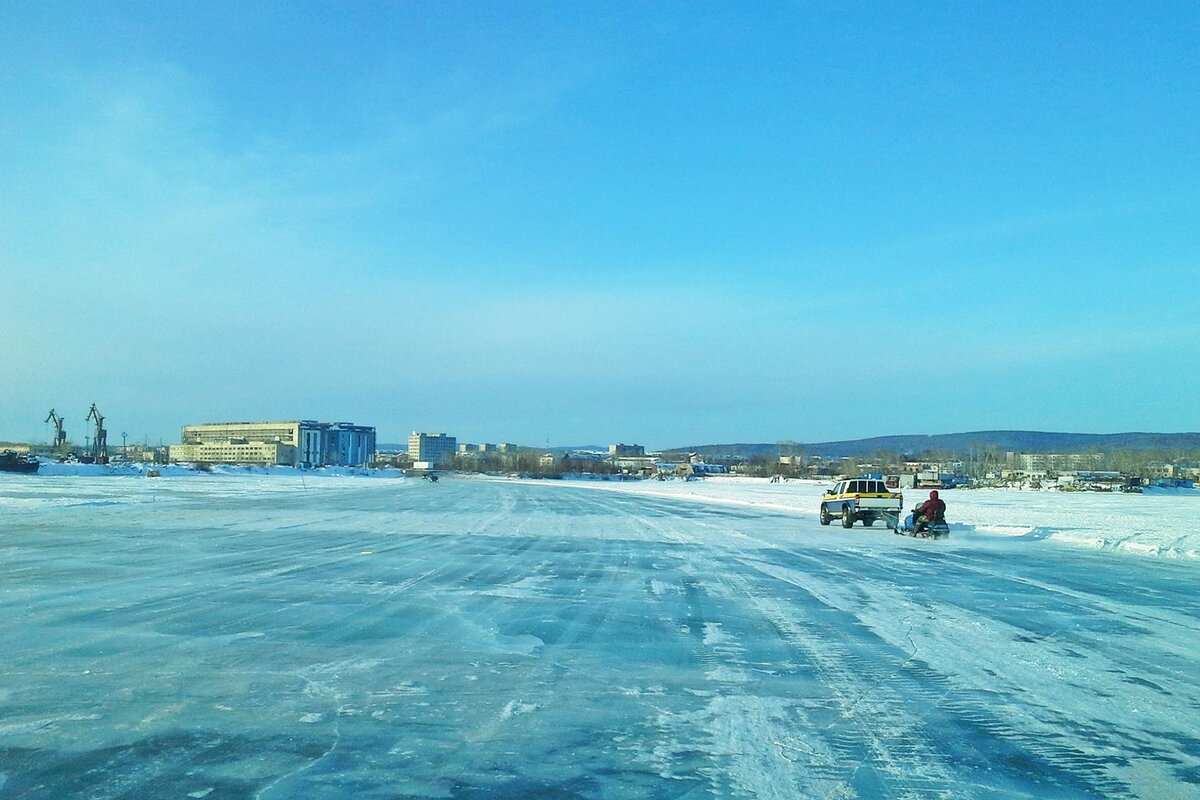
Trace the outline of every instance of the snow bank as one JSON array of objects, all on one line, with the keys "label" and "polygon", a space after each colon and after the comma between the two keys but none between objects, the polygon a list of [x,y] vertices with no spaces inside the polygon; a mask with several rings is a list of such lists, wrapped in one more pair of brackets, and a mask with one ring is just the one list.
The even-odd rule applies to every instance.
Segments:
[{"label": "snow bank", "polygon": [[[1065,545],[1171,558],[1200,558],[1200,490],[1174,490],[1137,494],[1077,492],[1073,493],[1024,491],[1015,489],[941,490],[940,495],[947,502],[953,537],[980,540],[998,538],[1056,542]],[[564,485],[681,500],[811,516],[815,526],[822,495],[831,482],[800,480],[772,484],[767,478],[716,477],[698,481],[534,481],[549,485]],[[911,508],[927,496],[927,490],[903,490],[905,509]]]},{"label": "snow bank", "polygon": [[151,471],[157,471],[160,477],[199,477],[215,475],[240,476],[317,477],[366,477],[389,478],[404,477],[400,471],[389,469],[380,470],[351,467],[330,467],[301,470],[285,466],[249,466],[215,465],[207,469],[200,469],[192,465],[177,464],[165,465],[141,462],[98,464],[64,463],[43,460],[37,475],[57,477],[72,476],[102,477],[139,476],[144,477]]},{"label": "snow bank", "polygon": [[[130,464],[112,465],[61,463],[44,463],[36,476],[0,473],[0,513],[8,522],[23,517],[36,517],[43,523],[53,523],[57,518],[49,515],[60,509],[86,509],[100,507],[120,507],[134,513],[138,507],[152,504],[159,508],[171,504],[188,504],[197,501],[240,499],[253,501],[282,495],[347,490],[373,486],[385,487],[410,484],[399,471],[340,468],[301,470],[284,467],[215,467],[210,471],[202,471],[183,465]],[[158,477],[147,477],[151,469],[159,472]]]}]

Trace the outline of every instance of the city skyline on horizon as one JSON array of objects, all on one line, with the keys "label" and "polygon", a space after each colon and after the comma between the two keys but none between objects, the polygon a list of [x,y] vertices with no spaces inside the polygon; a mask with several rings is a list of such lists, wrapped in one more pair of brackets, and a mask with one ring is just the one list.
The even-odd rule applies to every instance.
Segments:
[{"label": "city skyline on horizon", "polygon": [[[836,444],[908,439],[950,439],[975,435],[1018,434],[1052,437],[1114,438],[1128,436],[1171,437],[1200,437],[1200,431],[1105,431],[1101,432],[1033,430],[1009,427],[983,430],[945,431],[918,433],[889,433],[866,436],[846,436],[828,439],[781,437],[754,440],[745,437],[708,441],[692,439],[682,443],[660,443],[654,440],[643,441],[628,437],[611,437],[607,443],[596,437],[568,442],[547,441],[543,442],[522,441],[496,436],[464,437],[451,430],[411,428],[404,434],[391,433],[395,428],[383,428],[390,433],[379,434],[379,427],[370,421],[339,419],[334,423],[327,420],[320,424],[347,424],[375,429],[378,446],[406,448],[411,436],[417,434],[440,434],[452,437],[460,444],[507,444],[530,449],[606,449],[615,444],[630,444],[644,447],[647,452],[666,452],[718,446],[739,446],[822,447]],[[110,452],[126,441],[132,445],[164,446],[178,443],[185,438],[179,435],[155,438],[146,434],[135,436],[126,430],[114,434],[106,421]],[[275,423],[286,421],[319,421],[314,418],[291,415],[274,419],[211,420],[181,424],[178,430],[201,425],[242,424],[258,422]],[[21,443],[43,446],[53,442],[54,426],[47,422],[45,435],[22,437],[6,436],[0,430],[0,442]],[[68,442],[78,446],[90,441],[94,426],[74,429],[84,431],[76,436],[67,426]]]}]

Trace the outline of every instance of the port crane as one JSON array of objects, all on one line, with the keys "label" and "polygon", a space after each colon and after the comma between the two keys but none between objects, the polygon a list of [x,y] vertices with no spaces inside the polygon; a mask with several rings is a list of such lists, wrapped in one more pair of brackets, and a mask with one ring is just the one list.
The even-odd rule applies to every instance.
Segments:
[{"label": "port crane", "polygon": [[107,463],[108,459],[107,442],[107,432],[104,428],[104,416],[99,413],[95,403],[93,403],[85,421],[95,421],[95,432],[91,444],[91,455],[96,463]]},{"label": "port crane", "polygon": [[55,409],[51,408],[45,422],[53,422],[55,426],[55,431],[54,446],[56,450],[61,450],[66,441],[66,435],[64,429],[64,420],[61,416],[57,415]]}]

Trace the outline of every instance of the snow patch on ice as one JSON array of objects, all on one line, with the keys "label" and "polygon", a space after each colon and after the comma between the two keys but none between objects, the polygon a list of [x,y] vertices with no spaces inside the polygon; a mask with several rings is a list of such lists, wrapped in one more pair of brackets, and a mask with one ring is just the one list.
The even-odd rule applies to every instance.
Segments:
[{"label": "snow patch on ice", "polygon": [[25,722],[0,725],[0,736],[16,736],[48,730],[56,729],[60,723],[69,722],[92,721],[102,718],[99,714],[88,714],[84,715],[68,715],[27,721]]},{"label": "snow patch on ice", "polygon": [[993,525],[976,525],[973,529],[978,532],[1002,536],[1027,536],[1035,530],[1031,527],[1015,526]]},{"label": "snow patch on ice", "polygon": [[738,668],[726,665],[720,665],[709,670],[705,674],[705,678],[711,681],[726,684],[745,684],[750,682],[751,678],[750,674],[743,670]]},{"label": "snow patch on ice", "polygon": [[661,597],[669,593],[675,593],[678,591],[677,587],[671,585],[661,580],[653,579],[650,582],[650,591],[657,597]]},{"label": "snow patch on ice", "polygon": [[539,596],[547,583],[547,577],[528,576],[519,580],[480,591],[480,594],[517,599],[527,599]]},{"label": "snow patch on ice", "polygon": [[532,713],[540,708],[540,704],[512,700],[507,703],[501,712],[500,717],[506,720],[515,716]]},{"label": "snow patch on ice", "polygon": [[545,646],[545,642],[540,638],[531,634],[523,634],[516,636],[503,636],[499,639],[512,651],[524,655],[530,655]]},{"label": "snow patch on ice", "polygon": [[831,776],[839,760],[815,735],[812,743],[797,739],[788,718],[798,713],[795,702],[786,698],[734,695],[713,697],[702,710],[687,713],[663,712],[656,718],[661,741],[641,758],[663,779],[688,780],[700,775],[716,787],[729,787],[729,795],[781,800],[790,800],[797,797],[848,798],[856,795],[844,780]]},{"label": "snow patch on ice", "polygon": [[729,641],[732,638],[723,632],[721,624],[717,622],[706,622],[704,626],[704,634],[703,643],[706,645],[714,645]]}]

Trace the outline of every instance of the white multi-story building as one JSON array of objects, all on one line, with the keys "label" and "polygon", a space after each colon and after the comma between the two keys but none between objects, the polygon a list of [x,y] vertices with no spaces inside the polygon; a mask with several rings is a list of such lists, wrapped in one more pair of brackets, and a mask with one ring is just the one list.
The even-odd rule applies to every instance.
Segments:
[{"label": "white multi-story building", "polygon": [[1067,454],[1031,453],[1011,452],[1005,453],[1008,465],[1027,472],[1040,471],[1053,471],[1084,470],[1095,467],[1102,460],[1102,455],[1095,453],[1083,454],[1075,453]]},{"label": "white multi-story building", "polygon": [[408,442],[408,450],[410,458],[415,462],[426,462],[433,465],[443,465],[448,463],[454,458],[457,448],[457,438],[443,433],[422,433],[414,431],[410,435]]},{"label": "white multi-story building", "polygon": [[275,422],[233,422],[183,426],[181,434],[182,444],[170,446],[170,460],[194,462],[268,464],[308,467],[335,466],[364,466],[374,458],[376,433],[374,427],[354,425],[350,423],[323,423],[311,420]]}]

